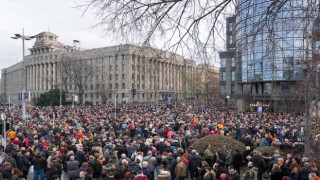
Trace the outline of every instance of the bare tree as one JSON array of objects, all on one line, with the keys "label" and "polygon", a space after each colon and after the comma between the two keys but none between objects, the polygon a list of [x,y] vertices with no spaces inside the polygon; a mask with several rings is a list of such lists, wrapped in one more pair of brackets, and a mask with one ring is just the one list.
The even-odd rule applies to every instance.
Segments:
[{"label": "bare tree", "polygon": [[[103,32],[118,40],[126,42],[156,46],[162,49],[175,52],[179,50],[180,53],[186,54],[192,51],[191,57],[198,53],[199,58],[208,60],[211,53],[217,43],[215,37],[217,32],[225,33],[221,27],[224,23],[224,17],[230,14],[228,11],[233,8],[234,0],[218,0],[214,1],[208,0],[201,1],[191,0],[128,0],[83,0],[77,7],[86,12],[92,10],[96,12],[96,16],[99,21],[94,27],[103,27]],[[159,42],[159,36],[161,39]]]},{"label": "bare tree", "polygon": [[66,59],[62,61],[62,69],[64,77],[70,81],[67,83],[71,83],[74,84],[77,89],[79,97],[79,103],[82,104],[83,102],[83,96],[86,89],[86,85],[90,77],[94,74],[94,70],[93,67],[84,60],[72,60]]}]

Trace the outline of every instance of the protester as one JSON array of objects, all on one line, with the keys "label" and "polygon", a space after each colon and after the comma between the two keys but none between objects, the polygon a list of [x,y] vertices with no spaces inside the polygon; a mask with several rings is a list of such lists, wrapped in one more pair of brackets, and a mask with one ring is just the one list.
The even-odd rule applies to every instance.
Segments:
[{"label": "protester", "polygon": [[[237,179],[241,177],[254,180],[263,179],[268,172],[268,165],[279,165],[282,177],[304,179],[304,172],[319,173],[316,166],[308,157],[300,161],[305,144],[304,139],[303,116],[280,113],[258,113],[236,112],[235,102],[229,101],[227,107],[222,100],[210,99],[206,107],[203,100],[187,100],[182,103],[178,102],[173,106],[167,106],[165,102],[160,102],[155,109],[155,103],[121,103],[117,105],[119,110],[115,117],[114,104],[83,106],[57,106],[45,107],[27,106],[26,113],[32,117],[22,123],[20,107],[16,107],[9,110],[4,107],[0,107],[0,111],[7,113],[7,122],[11,125],[6,136],[7,141],[4,153],[0,154],[0,175],[5,179],[18,178],[22,174],[22,178],[47,179],[114,179],[118,180],[139,178],[180,180],[188,179],[212,179],[216,178],[225,179]],[[235,139],[247,146],[245,153],[238,150],[234,152],[227,147],[213,148],[207,141],[203,153],[191,148],[191,144],[204,136],[217,134],[227,136]],[[273,155],[263,154],[256,150],[257,147],[272,146],[278,149]],[[248,168],[239,175],[240,171],[244,161],[248,161]],[[286,147],[281,149],[289,152],[280,151],[280,147]],[[202,157],[206,161],[201,161]]]}]

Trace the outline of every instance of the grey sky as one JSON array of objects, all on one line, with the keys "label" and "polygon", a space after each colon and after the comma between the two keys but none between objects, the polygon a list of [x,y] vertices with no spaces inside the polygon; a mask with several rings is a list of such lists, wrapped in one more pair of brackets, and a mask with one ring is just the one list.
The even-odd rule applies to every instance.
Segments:
[{"label": "grey sky", "polygon": [[[102,36],[101,30],[97,29],[90,29],[96,22],[93,14],[87,13],[83,16],[81,11],[74,8],[76,5],[75,0],[1,0],[0,7],[0,21],[1,25],[0,32],[0,69],[8,67],[22,60],[22,39],[16,40],[10,38],[17,33],[22,34],[22,28],[24,28],[25,34],[30,36],[45,31],[49,31],[59,36],[59,41],[68,45],[72,45],[72,41],[75,39],[81,41],[81,47],[87,49],[102,47],[116,44],[116,42],[111,44],[111,40]],[[28,48],[32,47],[34,40],[26,41],[25,47],[27,55],[29,53]]]}]

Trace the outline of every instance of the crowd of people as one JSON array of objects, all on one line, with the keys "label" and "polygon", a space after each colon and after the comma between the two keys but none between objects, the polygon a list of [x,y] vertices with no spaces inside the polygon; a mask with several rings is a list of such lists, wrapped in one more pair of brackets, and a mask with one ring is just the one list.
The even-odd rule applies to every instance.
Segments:
[{"label": "crowd of people", "polygon": [[[32,178],[36,180],[52,179],[73,180],[181,180],[212,180],[216,179],[225,180],[264,180],[268,179],[275,180],[289,179],[293,180],[318,179],[319,173],[316,163],[310,158],[303,155],[304,139],[303,116],[286,114],[237,112],[230,101],[226,108],[225,101],[211,100],[208,106],[203,105],[203,101],[193,101],[181,103],[177,103],[169,108],[166,103],[160,103],[157,109],[153,103],[143,103],[119,104],[115,110],[113,104],[88,106],[27,107],[27,112],[30,116],[26,122],[21,120],[21,109],[17,107],[11,109],[0,107],[1,112],[6,114],[6,120],[10,125],[6,135],[5,149],[0,153],[0,179],[14,180]],[[227,146],[218,151],[213,151],[209,144],[204,152],[199,152],[189,146],[203,136],[218,134],[233,138],[246,145],[246,151],[240,151],[230,152]],[[263,146],[276,146],[280,144],[286,144],[292,151],[285,152],[277,150],[272,154],[260,153],[257,148]]]}]

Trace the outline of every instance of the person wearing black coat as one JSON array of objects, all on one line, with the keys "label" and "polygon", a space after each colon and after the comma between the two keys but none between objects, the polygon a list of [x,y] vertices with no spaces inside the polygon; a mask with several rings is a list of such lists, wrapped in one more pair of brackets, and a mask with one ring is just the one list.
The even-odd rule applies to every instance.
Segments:
[{"label": "person wearing black coat", "polygon": [[271,171],[270,178],[272,180],[282,180],[282,172],[279,165],[275,163],[275,165],[274,163]]},{"label": "person wearing black coat", "polygon": [[228,180],[240,180],[240,176],[238,172],[235,170],[233,166],[229,166],[228,171]]},{"label": "person wearing black coat", "polygon": [[261,156],[261,153],[259,151],[255,151],[253,152],[254,154],[250,160],[251,161],[253,162],[254,166],[258,168],[258,179],[261,180],[262,180],[262,174],[267,170],[267,166],[264,160]]},{"label": "person wearing black coat", "polygon": [[174,158],[172,153],[170,153],[167,155],[169,156],[162,160],[167,162],[168,170],[171,174],[173,176],[175,171],[175,167],[177,163],[176,164],[176,159]]},{"label": "person wearing black coat", "polygon": [[44,180],[44,170],[46,166],[46,160],[42,155],[41,157],[41,153],[37,153],[36,157],[33,158],[32,163],[34,166],[34,176],[36,176],[36,177],[40,176],[40,180]]},{"label": "person wearing black coat", "polygon": [[165,140],[161,139],[160,141],[156,146],[157,149],[160,153],[161,155],[164,151],[166,147],[167,149],[167,145],[163,142]]},{"label": "person wearing black coat", "polygon": [[239,150],[236,150],[236,152],[233,156],[232,158],[232,162],[233,166],[237,172],[240,172],[240,168],[242,164],[242,155]]},{"label": "person wearing black coat", "polygon": [[79,162],[79,163],[81,166],[83,162],[87,162],[87,159],[85,154],[83,150],[83,147],[80,147],[80,150],[75,153],[76,157],[76,158]]},{"label": "person wearing black coat", "polygon": [[95,159],[95,157],[91,156],[89,156],[89,160],[88,162],[90,167],[92,168],[93,172],[92,176],[93,178],[97,178],[97,180],[100,176],[102,171],[102,166],[100,162]]},{"label": "person wearing black coat", "polygon": [[199,172],[198,168],[202,167],[201,166],[201,161],[200,157],[195,153],[197,153],[196,150],[192,150],[191,155],[189,158],[188,164],[188,168],[190,173],[190,179],[193,180],[194,180],[194,179],[199,177]]},{"label": "person wearing black coat", "polygon": [[314,172],[311,169],[311,167],[309,163],[307,162],[306,161],[300,169],[298,169],[298,170],[295,177],[295,180],[309,180],[309,173]]},{"label": "person wearing black coat", "polygon": [[48,159],[48,164],[46,170],[46,179],[49,180],[57,179],[62,173],[62,167],[61,160],[59,158],[53,157],[49,160]]},{"label": "person wearing black coat", "polygon": [[29,151],[23,151],[23,155],[20,157],[19,157],[17,165],[19,169],[23,172],[23,178],[27,179],[28,172],[31,165],[31,160],[29,159],[30,153]]}]

